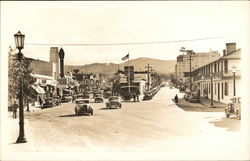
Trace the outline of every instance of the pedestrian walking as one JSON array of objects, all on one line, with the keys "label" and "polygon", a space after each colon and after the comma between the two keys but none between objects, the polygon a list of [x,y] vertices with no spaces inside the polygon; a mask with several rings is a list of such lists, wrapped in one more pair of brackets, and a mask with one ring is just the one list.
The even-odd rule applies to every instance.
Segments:
[{"label": "pedestrian walking", "polygon": [[17,101],[14,101],[13,108],[13,118],[16,119],[16,115],[18,107],[17,103],[15,102]]},{"label": "pedestrian walking", "polygon": [[178,103],[178,98],[177,93],[175,97],[174,100],[175,98],[175,103]]}]

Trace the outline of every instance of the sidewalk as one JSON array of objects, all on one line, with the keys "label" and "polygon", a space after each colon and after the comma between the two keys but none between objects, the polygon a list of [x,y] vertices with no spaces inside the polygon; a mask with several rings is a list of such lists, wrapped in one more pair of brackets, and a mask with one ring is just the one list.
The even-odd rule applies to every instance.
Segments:
[{"label": "sidewalk", "polygon": [[6,137],[5,142],[4,144],[8,147],[5,147],[9,150],[6,150],[10,152],[17,151],[15,152],[20,152],[24,151],[25,152],[34,150],[33,146],[34,144],[32,136],[32,132],[30,124],[28,119],[25,119],[24,121],[24,125],[25,137],[27,140],[27,142],[25,143],[16,143],[16,141],[19,135],[19,118],[15,119],[9,117],[8,120],[6,120],[8,124],[8,126],[6,130],[7,132],[7,139]]},{"label": "sidewalk", "polygon": [[179,103],[178,101],[177,106],[184,110],[184,111],[203,112],[224,112],[226,105],[226,104],[218,102],[213,102],[215,108],[211,108],[210,105],[210,100],[203,98],[201,98],[201,103],[193,103],[189,102],[184,99],[179,99]]}]

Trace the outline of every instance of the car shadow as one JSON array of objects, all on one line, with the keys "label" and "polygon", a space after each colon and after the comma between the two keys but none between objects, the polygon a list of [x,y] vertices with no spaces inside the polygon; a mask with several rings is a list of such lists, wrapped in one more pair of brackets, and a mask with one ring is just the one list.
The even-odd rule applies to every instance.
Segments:
[{"label": "car shadow", "polygon": [[110,110],[121,109],[119,108],[101,108],[99,109],[97,110]]},{"label": "car shadow", "polygon": [[72,114],[69,114],[65,115],[61,115],[58,117],[76,117],[85,116],[89,116],[89,114],[84,114],[78,115]]},{"label": "car shadow", "polygon": [[216,120],[209,121],[209,123],[210,123],[217,127],[224,128],[228,128],[225,130],[229,131],[234,132],[239,132],[240,130],[240,123],[241,121],[237,119],[235,118],[237,117],[228,117],[230,118],[223,117],[225,118],[221,118]]},{"label": "car shadow", "polygon": [[135,103],[140,101],[136,101],[130,100],[132,101],[125,100],[120,101],[123,103]]}]

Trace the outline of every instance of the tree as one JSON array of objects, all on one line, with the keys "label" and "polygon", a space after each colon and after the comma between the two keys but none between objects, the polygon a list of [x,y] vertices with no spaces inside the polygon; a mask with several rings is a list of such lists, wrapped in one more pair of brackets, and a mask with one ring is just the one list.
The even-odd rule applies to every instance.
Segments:
[{"label": "tree", "polygon": [[29,59],[23,56],[21,64],[17,58],[17,54],[15,54],[15,50],[11,48],[8,54],[9,58],[8,63],[8,84],[9,90],[8,95],[9,93],[9,99],[18,98],[19,94],[20,86],[20,80],[23,79],[23,95],[28,107],[29,102],[33,100],[34,95],[31,94],[33,94],[33,90],[31,86],[35,81],[35,80],[31,75],[32,70],[30,67],[31,59]]}]

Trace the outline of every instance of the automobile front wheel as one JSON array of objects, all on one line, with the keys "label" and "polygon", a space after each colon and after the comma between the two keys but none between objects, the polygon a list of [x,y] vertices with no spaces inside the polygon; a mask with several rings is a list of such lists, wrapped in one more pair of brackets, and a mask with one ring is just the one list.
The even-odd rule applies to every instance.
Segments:
[{"label": "automobile front wheel", "polygon": [[239,110],[236,111],[236,116],[238,120],[241,120],[241,115]]}]

